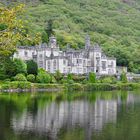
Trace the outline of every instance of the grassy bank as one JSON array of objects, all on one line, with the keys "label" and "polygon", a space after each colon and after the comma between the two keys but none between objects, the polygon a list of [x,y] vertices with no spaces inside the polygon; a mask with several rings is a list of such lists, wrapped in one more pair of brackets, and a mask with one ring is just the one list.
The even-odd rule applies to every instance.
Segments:
[{"label": "grassy bank", "polygon": [[44,91],[42,90],[51,91],[60,91],[67,90],[66,86],[58,84],[44,84],[36,83],[26,82],[12,81],[14,82],[10,82],[2,83],[0,85],[0,91],[11,92],[27,91],[32,91],[30,92],[35,91]]},{"label": "grassy bank", "polygon": [[119,90],[132,90],[140,88],[140,83],[119,83],[115,84],[101,83],[92,83],[82,84],[78,83],[68,84],[43,84],[35,83],[25,82],[21,82],[13,81],[15,82],[11,82],[1,83],[0,86],[0,91],[11,92],[13,92],[18,91],[16,92],[23,91],[44,91],[42,90],[51,91],[97,91],[101,90],[102,91]]}]

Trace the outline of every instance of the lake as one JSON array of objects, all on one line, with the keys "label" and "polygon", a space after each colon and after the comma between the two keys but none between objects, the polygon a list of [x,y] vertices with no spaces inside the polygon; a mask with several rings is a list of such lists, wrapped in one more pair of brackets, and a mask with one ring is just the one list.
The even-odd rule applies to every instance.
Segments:
[{"label": "lake", "polygon": [[109,92],[103,92],[81,93],[36,93],[4,94],[0,94],[0,140],[140,140],[140,91],[111,91]]}]

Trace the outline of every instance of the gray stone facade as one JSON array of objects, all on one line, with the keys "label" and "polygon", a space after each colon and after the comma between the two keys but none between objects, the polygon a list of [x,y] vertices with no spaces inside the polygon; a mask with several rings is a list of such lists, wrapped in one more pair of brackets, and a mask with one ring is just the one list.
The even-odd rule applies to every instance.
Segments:
[{"label": "gray stone facade", "polygon": [[20,46],[18,49],[17,53],[15,53],[14,57],[19,58],[26,61],[27,60],[34,59],[37,63],[40,68],[44,68],[47,71],[51,73],[55,73],[58,69],[61,73],[66,74],[70,73],[77,74],[87,74],[90,72],[94,72],[100,75],[115,75],[116,73],[116,59],[114,58],[107,57],[102,51],[101,47],[97,44],[93,45],[91,45],[89,36],[86,36],[85,45],[84,49],[76,50],[67,47],[65,51],[61,51],[55,37],[50,37],[49,43],[47,44],[40,44],[42,45],[28,47],[24,46]]}]

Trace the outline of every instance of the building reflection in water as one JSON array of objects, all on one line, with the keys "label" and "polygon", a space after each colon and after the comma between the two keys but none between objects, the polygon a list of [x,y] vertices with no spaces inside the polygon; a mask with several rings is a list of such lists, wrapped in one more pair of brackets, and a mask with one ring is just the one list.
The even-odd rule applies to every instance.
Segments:
[{"label": "building reflection in water", "polygon": [[94,103],[92,103],[87,100],[78,100],[76,101],[67,102],[69,101],[63,101],[59,103],[55,102],[53,102],[47,106],[46,105],[43,109],[39,108],[37,111],[37,114],[35,115],[25,110],[21,117],[17,118],[16,115],[13,115],[12,124],[14,131],[18,133],[25,131],[34,132],[40,134],[48,134],[54,138],[51,139],[55,139],[61,128],[69,129],[77,127],[77,126],[84,129],[84,130],[90,134],[87,135],[91,135],[93,131],[101,131],[105,123],[114,123],[116,122],[117,112],[117,100],[98,100]]}]

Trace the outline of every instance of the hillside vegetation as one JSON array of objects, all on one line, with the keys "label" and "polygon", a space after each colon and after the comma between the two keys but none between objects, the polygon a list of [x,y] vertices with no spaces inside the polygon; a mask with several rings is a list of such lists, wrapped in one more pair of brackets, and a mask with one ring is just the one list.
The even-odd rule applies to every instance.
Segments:
[{"label": "hillside vegetation", "polygon": [[[130,71],[137,72],[135,73],[140,73],[140,0],[27,0],[26,3],[26,13],[25,18],[29,20],[29,28],[31,28],[33,32],[31,33],[41,32],[43,35],[43,41],[47,41],[47,38],[44,37],[47,31],[51,31],[54,35],[55,34],[61,47],[65,47],[68,42],[72,47],[76,48],[80,48],[84,47],[84,39],[86,34],[90,34],[92,43],[100,43],[103,49],[109,56],[113,56],[117,58],[118,65],[128,66]],[[52,28],[54,31],[49,30],[48,28]]]}]

